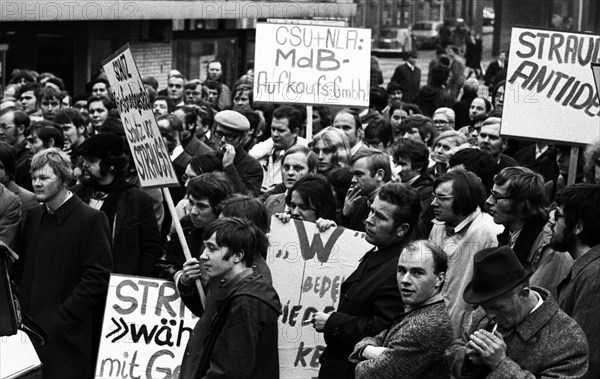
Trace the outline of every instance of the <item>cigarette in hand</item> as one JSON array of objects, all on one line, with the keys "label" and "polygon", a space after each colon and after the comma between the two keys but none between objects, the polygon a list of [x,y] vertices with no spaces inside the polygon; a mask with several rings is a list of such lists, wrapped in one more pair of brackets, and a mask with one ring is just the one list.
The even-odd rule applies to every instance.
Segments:
[{"label": "cigarette in hand", "polygon": [[310,319],[302,321],[302,325],[305,325],[312,324],[312,319]]},{"label": "cigarette in hand", "polygon": [[498,326],[498,323],[496,323],[493,328],[491,332],[493,334],[495,334],[496,331]]}]

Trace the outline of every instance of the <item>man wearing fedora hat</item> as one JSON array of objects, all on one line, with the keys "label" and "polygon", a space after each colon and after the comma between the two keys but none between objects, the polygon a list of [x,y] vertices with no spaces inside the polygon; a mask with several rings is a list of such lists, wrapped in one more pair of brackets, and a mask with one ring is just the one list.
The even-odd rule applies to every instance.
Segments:
[{"label": "man wearing fedora hat", "polygon": [[214,130],[212,134],[212,138],[216,147],[222,154],[223,170],[232,184],[235,192],[252,196],[259,196],[261,187],[263,179],[263,171],[259,161],[252,157],[243,149],[242,144],[245,134],[250,130],[250,124],[247,118],[237,111],[229,110],[224,110],[216,114],[214,120]]},{"label": "man wearing fedora hat", "polygon": [[463,295],[465,302],[478,306],[465,329],[465,334],[446,351],[446,356],[453,375],[457,378],[580,378],[586,373],[588,366],[588,346],[584,333],[577,323],[560,309],[548,291],[540,287],[531,287],[528,281],[534,269],[529,261],[519,261],[514,251],[508,246],[501,247],[484,249],[475,254],[472,279],[465,289]]}]

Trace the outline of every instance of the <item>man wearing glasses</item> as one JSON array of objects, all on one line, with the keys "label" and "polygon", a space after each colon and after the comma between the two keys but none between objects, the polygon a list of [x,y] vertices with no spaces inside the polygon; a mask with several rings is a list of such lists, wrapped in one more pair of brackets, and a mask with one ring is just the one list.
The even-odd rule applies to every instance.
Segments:
[{"label": "man wearing glasses", "polygon": [[444,286],[442,292],[453,326],[456,337],[461,335],[463,322],[468,320],[474,308],[463,300],[462,294],[472,275],[473,265],[473,257],[477,251],[498,245],[497,236],[501,230],[481,209],[485,201],[485,190],[480,178],[473,173],[462,169],[456,169],[442,175],[434,181],[432,206],[435,218],[433,227],[429,236],[429,240],[441,246],[448,256],[448,269]]},{"label": "man wearing glasses", "polygon": [[499,245],[507,245],[514,251],[519,259],[531,263],[534,271],[529,283],[549,290],[553,297],[557,299],[557,286],[567,275],[572,265],[572,259],[569,255],[558,253],[549,246],[551,235],[550,231],[545,226],[548,219],[543,191],[544,183],[542,176],[525,167],[517,166],[504,169],[494,177],[494,184],[490,195],[486,202],[495,223],[503,225],[505,229],[498,237]]},{"label": "man wearing glasses", "polygon": [[250,129],[250,124],[247,118],[238,112],[230,110],[225,110],[216,114],[214,120],[214,129],[212,135],[212,140],[216,148],[222,155],[223,170],[232,184],[235,192],[255,197],[259,195],[261,190],[261,185],[263,181],[263,171],[259,161],[252,157],[243,149],[242,144],[245,135]]},{"label": "man wearing glasses", "polygon": [[454,129],[455,119],[455,112],[451,108],[445,107],[440,108],[436,109],[432,117],[435,129],[440,133],[445,131]]}]

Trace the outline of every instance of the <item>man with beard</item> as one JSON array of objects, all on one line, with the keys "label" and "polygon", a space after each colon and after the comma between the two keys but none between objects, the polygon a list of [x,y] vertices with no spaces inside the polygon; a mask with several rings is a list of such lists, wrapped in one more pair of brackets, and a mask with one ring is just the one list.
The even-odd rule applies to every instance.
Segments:
[{"label": "man with beard", "polygon": [[30,127],[30,120],[26,113],[18,110],[16,108],[10,107],[0,112],[0,139],[15,147],[15,155],[16,165],[15,180],[16,184],[30,191],[33,191],[29,169],[31,157],[29,150],[27,148],[27,141],[25,135],[25,131]]},{"label": "man with beard", "polygon": [[600,377],[600,329],[598,325],[598,316],[600,312],[600,235],[600,186],[591,184],[575,184],[559,192],[556,199],[557,207],[554,214],[552,225],[553,236],[550,242],[550,246],[558,251],[567,251],[575,261],[566,279],[561,282],[558,288],[558,302],[561,309],[575,320],[582,328],[586,336],[589,347],[589,368],[587,374],[582,378],[591,379]]},{"label": "man with beard", "polygon": [[[404,313],[404,306],[396,279],[397,263],[401,252],[410,239],[413,228],[417,225],[420,209],[419,197],[415,189],[403,184],[390,183],[383,186],[370,206],[370,212],[366,222],[366,240],[376,247],[364,255],[355,271],[342,283],[340,291],[340,300],[337,311],[329,313],[317,312],[313,315],[312,322],[316,331],[324,334],[327,345],[320,358],[321,366],[318,378],[354,378],[354,367],[349,362],[348,358],[356,344],[365,337],[376,335],[389,327],[394,319]],[[333,221],[322,220],[316,224],[321,229],[336,225]]]},{"label": "man with beard", "polygon": [[108,218],[112,235],[112,251],[115,267],[115,273],[144,276],[153,276],[155,265],[162,253],[162,248],[160,235],[154,214],[152,198],[133,184],[126,181],[125,175],[128,159],[124,152],[123,140],[117,133],[101,133],[91,137],[79,146],[78,152],[82,159],[80,183],[72,188],[73,192],[85,203],[104,212]]}]

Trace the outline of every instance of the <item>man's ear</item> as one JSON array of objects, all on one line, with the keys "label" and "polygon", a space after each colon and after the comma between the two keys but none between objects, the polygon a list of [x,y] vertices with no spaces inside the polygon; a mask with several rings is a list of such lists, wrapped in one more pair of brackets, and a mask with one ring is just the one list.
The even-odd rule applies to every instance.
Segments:
[{"label": "man's ear", "polygon": [[48,146],[49,148],[54,147],[55,147],[55,142],[53,138],[49,138],[48,142]]},{"label": "man's ear", "polygon": [[292,131],[292,135],[294,135],[294,137],[298,136],[300,132],[300,128],[296,128]]},{"label": "man's ear", "polygon": [[583,231],[584,225],[583,221],[582,220],[578,220],[575,225],[573,229],[573,233],[576,235],[578,235]]},{"label": "man's ear", "polygon": [[375,174],[375,178],[379,181],[383,181],[383,179],[385,176],[385,171],[382,169],[378,169]]},{"label": "man's ear", "polygon": [[436,275],[435,283],[435,287],[437,290],[441,289],[441,288],[445,281],[446,277],[446,273],[445,272],[441,272]]},{"label": "man's ear", "polygon": [[245,254],[243,250],[241,250],[239,251],[234,253],[233,256],[233,261],[234,263],[238,263],[242,262],[243,258],[244,258]]},{"label": "man's ear", "polygon": [[396,235],[400,238],[404,237],[410,230],[410,228],[409,224],[405,223],[401,223],[396,229]]},{"label": "man's ear", "polygon": [[24,135],[25,130],[25,126],[23,125],[19,125],[21,126],[17,126],[17,135]]}]

